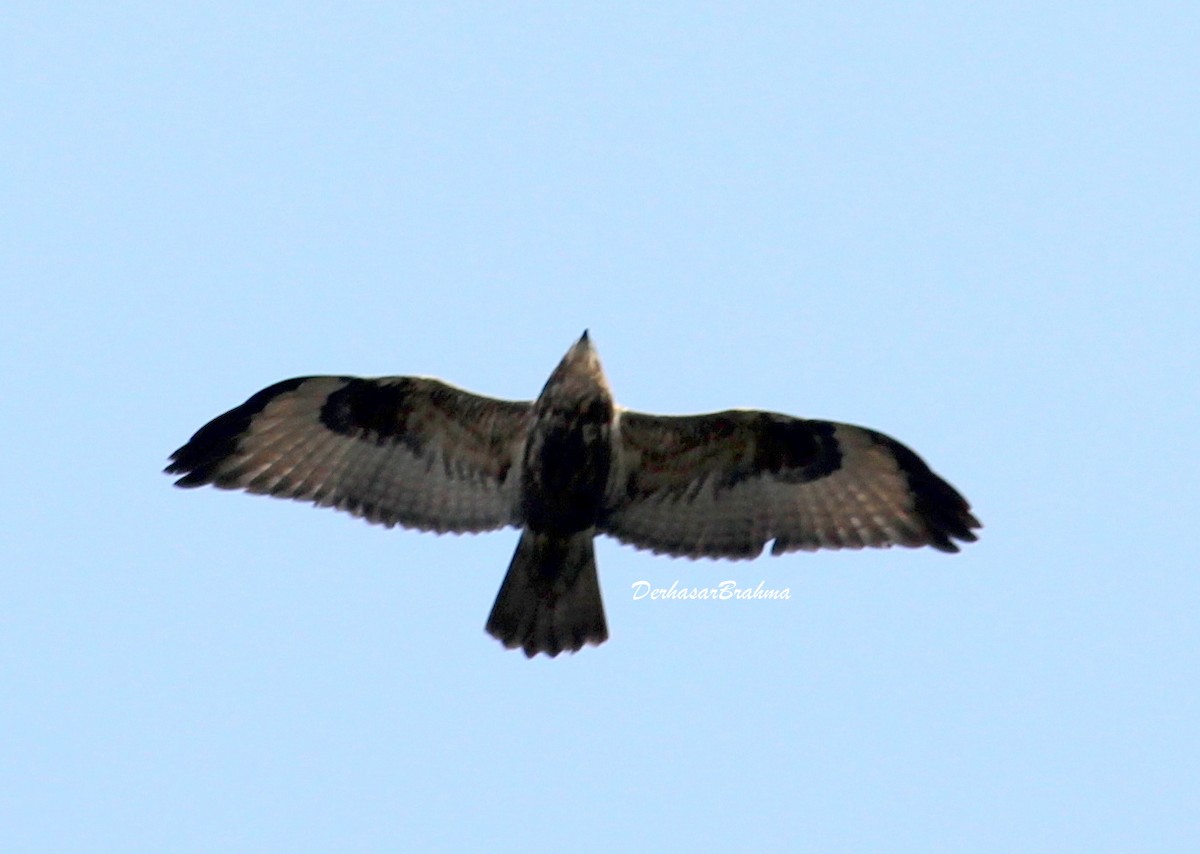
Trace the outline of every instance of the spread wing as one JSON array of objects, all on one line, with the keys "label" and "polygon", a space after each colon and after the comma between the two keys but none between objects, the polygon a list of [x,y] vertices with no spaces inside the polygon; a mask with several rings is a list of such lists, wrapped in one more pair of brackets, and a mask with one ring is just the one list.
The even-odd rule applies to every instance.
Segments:
[{"label": "spread wing", "polygon": [[601,530],[626,543],[673,556],[753,558],[772,540],[772,555],[797,550],[929,545],[947,552],[959,551],[954,540],[976,541],[972,529],[980,527],[966,500],[908,448],[882,433],[850,425],[802,419],[766,412],[734,410],[706,415],[671,417],[621,411],[618,421],[616,451]]},{"label": "spread wing", "polygon": [[494,529],[513,523],[518,502],[520,455],[530,418],[530,404],[476,396],[434,379],[410,377],[366,378],[315,376],[282,381],[257,393],[240,406],[210,421],[173,455],[166,472],[180,475],[177,486],[194,487],[206,484],[327,505],[390,527],[397,524],[426,530],[464,532]]}]

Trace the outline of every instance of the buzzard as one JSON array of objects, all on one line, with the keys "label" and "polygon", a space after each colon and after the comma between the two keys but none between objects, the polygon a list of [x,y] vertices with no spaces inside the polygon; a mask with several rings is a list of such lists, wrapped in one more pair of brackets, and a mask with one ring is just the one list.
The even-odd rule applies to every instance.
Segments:
[{"label": "buzzard", "polygon": [[593,537],[604,533],[624,543],[670,556],[751,559],[770,543],[773,556],[797,550],[927,545],[952,553],[980,527],[966,500],[907,447],[882,433],[851,425],[741,409],[691,416],[660,416],[617,407],[586,331],[557,365],[535,402],[515,402],[479,396],[432,378],[313,376],[280,381],[205,425],[173,454],[166,470],[181,488],[209,484],[333,507],[382,525],[461,533],[518,527],[522,534],[485,628],[507,647],[555,656],[608,638],[594,555]]}]

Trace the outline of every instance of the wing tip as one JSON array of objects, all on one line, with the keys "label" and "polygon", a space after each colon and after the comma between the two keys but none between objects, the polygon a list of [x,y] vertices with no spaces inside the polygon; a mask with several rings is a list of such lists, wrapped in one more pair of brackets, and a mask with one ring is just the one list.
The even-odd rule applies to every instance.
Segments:
[{"label": "wing tip", "polygon": [[295,390],[312,378],[306,376],[280,381],[257,392],[240,405],[212,419],[193,434],[189,440],[172,454],[163,472],[169,475],[184,475],[175,481],[174,485],[183,488],[193,488],[218,482],[218,468],[236,452],[238,443],[249,428],[253,419],[279,396]]},{"label": "wing tip", "polygon": [[971,512],[965,499],[944,481],[929,471],[930,476],[952,495],[953,500],[946,500],[952,497],[944,494],[932,496],[927,493],[916,492],[916,509],[925,525],[927,537],[926,543],[943,552],[956,553],[962,549],[959,543],[975,543],[980,538],[975,531],[984,527]]},{"label": "wing tip", "polygon": [[928,546],[947,553],[958,553],[961,549],[960,543],[976,542],[979,538],[975,531],[983,527],[963,495],[937,474],[913,451],[905,445],[885,434],[868,430],[874,441],[886,447],[907,480],[913,503],[913,509],[920,520],[924,530],[913,541],[902,544],[913,547]]}]

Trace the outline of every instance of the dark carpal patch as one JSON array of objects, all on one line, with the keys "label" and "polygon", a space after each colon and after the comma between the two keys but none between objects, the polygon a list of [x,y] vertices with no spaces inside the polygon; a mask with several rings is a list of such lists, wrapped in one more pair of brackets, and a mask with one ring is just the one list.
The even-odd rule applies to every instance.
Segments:
[{"label": "dark carpal patch", "polygon": [[342,435],[367,438],[379,444],[400,439],[416,451],[420,450],[418,440],[407,431],[407,423],[412,411],[413,382],[407,378],[387,384],[367,379],[349,379],[344,387],[330,394],[320,411],[320,422],[329,429]]},{"label": "dark carpal patch", "polygon": [[799,419],[763,413],[754,424],[755,451],[752,464],[756,473],[770,472],[789,482],[809,481],[831,474],[841,468],[842,454],[834,433],[834,425],[828,422]]},{"label": "dark carpal patch", "polygon": [[294,391],[312,377],[299,377],[279,382],[254,394],[243,404],[217,417],[198,430],[187,443],[170,455],[171,462],[164,471],[170,474],[184,474],[174,484],[181,487],[197,487],[214,481],[216,468],[236,451],[238,441],[247,431],[253,418],[278,397]]}]

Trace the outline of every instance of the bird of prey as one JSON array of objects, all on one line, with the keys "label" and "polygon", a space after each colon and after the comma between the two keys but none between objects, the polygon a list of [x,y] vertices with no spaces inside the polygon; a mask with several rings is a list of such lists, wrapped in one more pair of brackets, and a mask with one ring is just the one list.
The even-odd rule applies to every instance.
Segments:
[{"label": "bird of prey", "polygon": [[522,534],[485,628],[508,648],[552,656],[605,641],[608,636],[592,542],[601,533],[639,548],[670,556],[751,559],[770,543],[773,556],[797,550],[928,545],[945,552],[958,552],[956,541],[975,541],[978,523],[965,499],[909,448],[884,434],[863,427],[744,409],[689,416],[661,416],[627,410],[616,405],[587,331],[559,362],[535,402],[516,402],[479,396],[430,377],[309,376],[278,382],[207,424],[173,454],[165,472],[179,476],[177,487],[216,486],[331,506],[379,524],[462,534],[517,526]]}]

